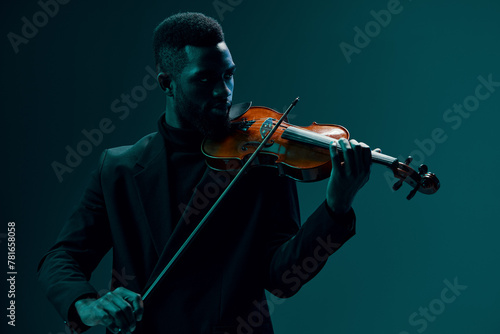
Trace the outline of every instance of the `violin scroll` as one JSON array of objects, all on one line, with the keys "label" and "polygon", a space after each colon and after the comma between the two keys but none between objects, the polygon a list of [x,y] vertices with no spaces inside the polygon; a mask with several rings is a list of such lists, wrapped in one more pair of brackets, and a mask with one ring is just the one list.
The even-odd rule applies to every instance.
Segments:
[{"label": "violin scroll", "polygon": [[412,191],[408,194],[407,199],[409,200],[414,197],[417,191],[426,194],[434,194],[439,189],[440,183],[435,174],[428,172],[428,167],[423,164],[420,165],[417,172],[409,166],[409,165],[413,159],[410,155],[403,163],[399,162],[395,162],[395,167],[393,168],[394,176],[399,179],[393,186],[393,190],[397,191],[402,185],[404,181],[413,187]]}]

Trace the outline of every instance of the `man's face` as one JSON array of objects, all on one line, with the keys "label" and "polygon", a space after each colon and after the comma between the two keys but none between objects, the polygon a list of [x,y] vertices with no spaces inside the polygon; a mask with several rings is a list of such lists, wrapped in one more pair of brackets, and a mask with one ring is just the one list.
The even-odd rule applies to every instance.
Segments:
[{"label": "man's face", "polygon": [[234,85],[233,75],[235,68],[230,52],[225,43],[221,42],[215,46],[206,47],[186,46],[185,50],[187,54],[187,64],[175,81],[174,98],[175,111],[182,127],[197,129],[205,136],[214,138],[224,136],[229,128],[228,112],[232,102],[232,96]]}]

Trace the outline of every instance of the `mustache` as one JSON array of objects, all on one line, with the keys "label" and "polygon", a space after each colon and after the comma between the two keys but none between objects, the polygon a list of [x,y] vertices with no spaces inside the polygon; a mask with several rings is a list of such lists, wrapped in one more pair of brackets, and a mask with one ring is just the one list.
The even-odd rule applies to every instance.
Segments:
[{"label": "mustache", "polygon": [[225,100],[220,100],[214,101],[214,102],[209,104],[209,107],[212,108],[219,108],[224,107],[228,109],[232,106],[232,102],[228,100],[224,99]]}]

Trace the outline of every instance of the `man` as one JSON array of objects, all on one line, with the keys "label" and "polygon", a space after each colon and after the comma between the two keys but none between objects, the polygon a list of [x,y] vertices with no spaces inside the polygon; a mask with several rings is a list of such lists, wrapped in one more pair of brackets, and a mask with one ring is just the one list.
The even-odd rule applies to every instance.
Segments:
[{"label": "man", "polygon": [[[92,326],[103,325],[109,332],[168,333],[273,333],[264,288],[281,299],[292,296],[323,267],[328,257],[354,234],[355,217],[351,205],[356,193],[368,180],[372,153],[366,144],[341,139],[339,149],[330,149],[333,167],[327,188],[326,199],[301,227],[295,181],[278,176],[276,169],[263,167],[250,170],[231,191],[184,254],[143,303],[141,297],[206,213],[228,182],[229,174],[208,169],[199,147],[204,137],[217,138],[228,134],[233,90],[235,65],[224,39],[221,27],[215,20],[198,13],[180,13],[166,19],[155,30],[154,41],[155,58],[159,83],[166,96],[166,110],[158,121],[159,131],[142,138],[135,145],[105,150],[78,207],[63,228],[56,243],[42,259],[39,266],[39,278],[49,299],[74,331],[83,331]],[[134,279],[126,282],[116,281],[111,292],[101,297],[87,281],[102,257],[113,249],[113,271],[124,271]]]}]

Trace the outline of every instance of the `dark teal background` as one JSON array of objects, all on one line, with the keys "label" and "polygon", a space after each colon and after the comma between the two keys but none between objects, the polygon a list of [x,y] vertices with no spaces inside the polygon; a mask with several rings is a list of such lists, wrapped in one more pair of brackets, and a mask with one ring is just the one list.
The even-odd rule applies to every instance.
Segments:
[{"label": "dark teal background", "polygon": [[[232,1],[231,9],[219,17],[212,1],[89,1],[74,0],[60,6],[58,14],[15,54],[6,36],[10,31],[20,35],[23,15],[30,19],[40,8],[36,1],[4,1],[1,15],[2,51],[1,71],[2,177],[1,257],[6,258],[6,232],[8,220],[17,222],[17,309],[16,328],[8,327],[8,333],[63,333],[62,321],[42,293],[36,281],[36,266],[43,253],[52,245],[62,225],[77,202],[102,149],[133,143],[156,128],[156,120],[164,109],[164,96],[157,88],[122,121],[110,108],[112,101],[141,84],[148,65],[152,67],[151,32],[163,18],[179,11],[201,11],[220,20],[237,67],[234,102],[249,101],[282,111],[297,95],[302,99],[289,119],[300,126],[313,122],[341,124],[348,128],[353,138],[382,149],[385,154],[404,157],[419,148],[415,141],[428,141],[434,129],[441,128],[447,139],[420,156],[441,181],[441,189],[433,196],[418,194],[409,202],[405,198],[410,189],[407,185],[393,193],[382,166],[374,166],[369,183],[361,190],[354,203],[357,219],[357,234],[332,257],[321,273],[294,297],[275,307],[272,315],[276,333],[455,333],[500,333],[499,178],[496,174],[500,160],[497,136],[500,107],[500,86],[458,125],[443,120],[444,111],[475,93],[479,75],[500,82],[500,3],[491,0],[457,1],[402,0],[399,13],[348,63],[339,46],[342,41],[354,45],[355,26],[363,29],[373,18],[369,11],[386,9],[389,1]],[[84,138],[80,131],[94,129],[102,118],[110,118],[116,128],[60,183],[51,167],[52,161],[64,162],[66,144],[74,148]],[[421,307],[438,306],[445,283],[455,281],[468,287],[424,326],[410,323],[408,318]],[[299,185],[303,220],[324,200],[326,181]],[[109,256],[92,278],[98,291],[109,286]],[[6,287],[2,286],[1,310],[7,308]],[[7,317],[1,314],[1,327],[6,328]],[[102,327],[88,333],[103,332]]]}]

